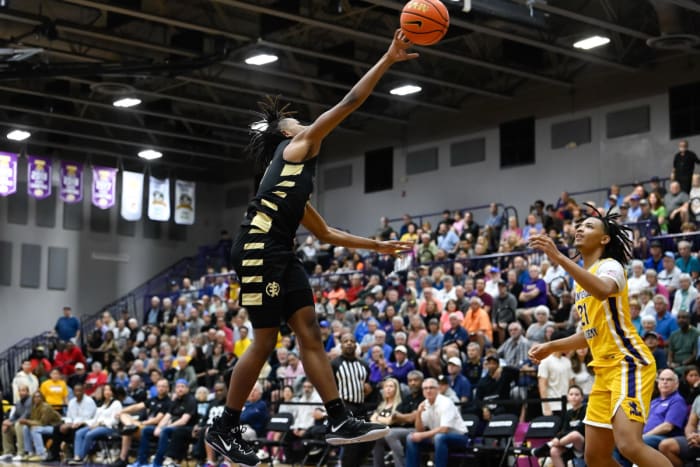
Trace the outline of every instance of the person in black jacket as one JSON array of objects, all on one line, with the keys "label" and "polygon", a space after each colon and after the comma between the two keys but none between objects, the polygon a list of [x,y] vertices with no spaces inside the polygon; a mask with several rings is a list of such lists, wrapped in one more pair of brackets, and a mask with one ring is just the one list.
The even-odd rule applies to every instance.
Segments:
[{"label": "person in black jacket", "polygon": [[563,467],[574,457],[582,459],[584,451],[584,425],[583,421],[586,413],[586,406],[584,403],[584,397],[582,389],[576,385],[571,385],[567,394],[567,400],[571,408],[567,410],[562,428],[555,438],[539,447],[532,450],[532,455],[539,457],[550,457],[554,467]]}]

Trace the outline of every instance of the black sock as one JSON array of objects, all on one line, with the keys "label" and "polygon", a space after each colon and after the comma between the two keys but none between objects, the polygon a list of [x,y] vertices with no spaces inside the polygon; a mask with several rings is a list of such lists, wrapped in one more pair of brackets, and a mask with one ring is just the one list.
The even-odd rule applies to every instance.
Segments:
[{"label": "black sock", "polygon": [[334,425],[341,423],[346,420],[349,416],[347,411],[341,399],[340,398],[329,401],[324,404],[329,417],[329,421]]},{"label": "black sock", "polygon": [[239,425],[240,423],[241,410],[236,410],[226,406],[220,418],[220,423],[227,428],[231,428]]}]

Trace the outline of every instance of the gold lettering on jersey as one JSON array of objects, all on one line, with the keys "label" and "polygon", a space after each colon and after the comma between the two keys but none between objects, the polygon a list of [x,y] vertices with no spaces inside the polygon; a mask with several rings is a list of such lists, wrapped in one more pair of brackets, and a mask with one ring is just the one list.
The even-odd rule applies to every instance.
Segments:
[{"label": "gold lettering on jersey", "polygon": [[262,293],[242,293],[241,304],[243,306],[257,306],[262,305],[263,299]]},{"label": "gold lettering on jersey", "polygon": [[251,250],[264,249],[265,245],[263,242],[250,242],[244,244],[244,250]]},{"label": "gold lettering on jersey", "polygon": [[270,231],[272,224],[272,220],[269,215],[262,212],[257,212],[251,222],[252,226],[256,227],[266,233]]},{"label": "gold lettering on jersey", "polygon": [[584,335],[586,339],[591,339],[598,336],[597,328],[591,328],[589,329],[584,331]]},{"label": "gold lettering on jersey", "polygon": [[242,283],[246,284],[255,283],[262,283],[264,277],[260,276],[242,276]]},{"label": "gold lettering on jersey", "polygon": [[275,211],[279,210],[277,204],[274,203],[265,199],[261,199],[261,204],[266,207]]},{"label": "gold lettering on jersey", "polygon": [[280,191],[273,191],[272,193],[277,196],[281,198],[282,199],[286,198],[287,194],[286,192]]},{"label": "gold lettering on jersey", "polygon": [[247,259],[242,261],[242,266],[246,267],[261,266],[263,265],[263,259]]},{"label": "gold lettering on jersey", "polygon": [[304,166],[303,164],[285,164],[282,169],[281,176],[296,176],[301,174],[303,170]]},{"label": "gold lettering on jersey", "polygon": [[286,187],[290,188],[295,186],[295,181],[285,180],[286,181],[282,181],[275,185],[278,187]]}]

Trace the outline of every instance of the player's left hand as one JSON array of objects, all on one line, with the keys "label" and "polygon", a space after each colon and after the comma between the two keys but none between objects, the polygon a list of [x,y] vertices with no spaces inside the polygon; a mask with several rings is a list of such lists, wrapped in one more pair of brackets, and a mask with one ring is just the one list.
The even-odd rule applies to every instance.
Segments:
[{"label": "player's left hand", "polygon": [[544,253],[551,258],[559,254],[559,251],[553,240],[546,234],[540,234],[536,235],[532,235],[529,239],[528,243],[529,247],[540,251]]},{"label": "player's left hand", "polygon": [[414,246],[414,242],[406,241],[383,241],[379,242],[375,250],[380,253],[385,254],[394,255],[410,251],[412,251]]},{"label": "player's left hand", "polygon": [[395,31],[393,40],[386,54],[389,59],[393,62],[399,62],[418,58],[419,54],[417,53],[410,53],[406,50],[413,45],[400,28]]}]

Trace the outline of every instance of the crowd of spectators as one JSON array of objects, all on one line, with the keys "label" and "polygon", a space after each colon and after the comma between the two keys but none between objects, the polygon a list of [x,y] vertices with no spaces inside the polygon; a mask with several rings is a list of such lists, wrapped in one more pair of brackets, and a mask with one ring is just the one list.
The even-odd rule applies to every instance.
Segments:
[{"label": "crowd of spectators", "polygon": [[[448,451],[465,442],[461,414],[475,414],[485,423],[495,414],[512,411],[526,421],[539,414],[563,416],[567,421],[565,432],[539,453],[551,456],[559,466],[567,453],[580,458],[584,441],[578,421],[594,379],[587,350],[550,356],[537,365],[527,358],[530,345],[575,333],[580,321],[571,293],[572,281],[561,267],[526,249],[529,235],[545,232],[573,254],[574,220],[594,209],[614,209],[634,230],[635,259],[629,267],[630,306],[634,325],[653,352],[660,372],[658,396],[662,402],[676,392],[686,408],[692,404],[691,417],[658,415],[654,403],[644,439],[674,460],[697,450],[698,403],[693,402],[700,389],[698,362],[700,312],[699,273],[694,220],[700,177],[694,176],[686,194],[675,180],[666,191],[656,179],[623,195],[614,184],[604,207],[574,199],[565,192],[552,204],[536,200],[521,227],[516,216],[505,219],[494,202],[483,226],[469,212],[445,211],[437,225],[415,223],[407,214],[396,229],[383,217],[374,236],[416,242],[410,261],[322,244],[310,236],[301,241],[296,252],[309,272],[324,346],[336,372],[342,399],[355,411],[391,426],[391,434],[368,449],[343,449],[349,466],[371,455],[376,467],[391,458],[394,466],[418,465],[420,453],[429,443],[435,451],[435,466],[445,466]],[[3,423],[3,454],[5,459],[54,460],[62,455],[73,464],[84,463],[102,436],[122,436],[116,467],[125,467],[132,445],[137,449],[135,465],[160,467],[182,461],[192,443],[191,456],[208,467],[219,462],[202,441],[203,427],[220,413],[230,370],[256,336],[246,313],[237,300],[238,286],[226,269],[216,274],[212,267],[199,281],[188,277],[173,282],[167,295],[152,297],[140,320],[126,312],[104,312],[89,329],[82,328],[67,306],[56,325],[56,348],[37,348],[12,381],[13,415]],[[325,412],[313,387],[307,380],[292,332],[283,326],[279,334],[277,348],[263,369],[242,413],[246,438],[280,437],[265,430],[270,416],[276,412],[293,413],[291,439],[322,438]],[[299,442],[286,449],[269,449],[266,454],[293,460],[306,449]],[[352,387],[353,379],[342,380],[345,367],[359,375],[359,390]],[[687,232],[687,237],[668,240],[654,238],[661,234]],[[528,397],[550,399],[539,404],[523,404]],[[49,452],[44,446],[44,438],[53,438]]]}]

